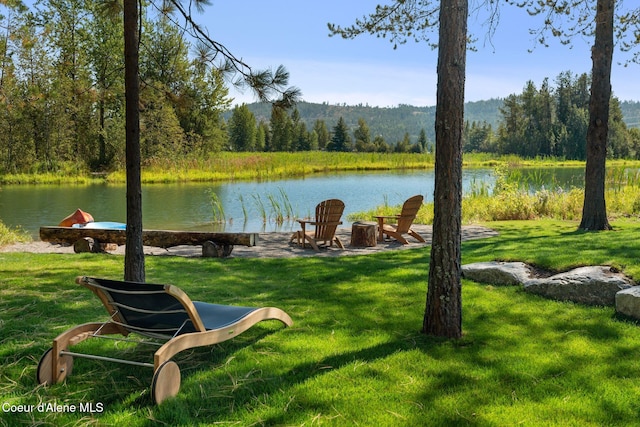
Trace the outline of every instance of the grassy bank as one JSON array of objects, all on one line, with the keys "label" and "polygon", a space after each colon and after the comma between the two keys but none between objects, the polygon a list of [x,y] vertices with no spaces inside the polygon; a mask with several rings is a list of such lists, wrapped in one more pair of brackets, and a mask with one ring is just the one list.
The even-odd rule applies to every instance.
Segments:
[{"label": "grassy bank", "polygon": [[[281,153],[235,153],[223,152],[206,159],[166,159],[154,160],[143,166],[142,179],[144,183],[203,182],[238,180],[273,180],[321,173],[343,171],[405,170],[431,169],[434,167],[434,154],[387,153],[344,153],[315,151],[311,152]],[[105,181],[115,183],[125,183],[125,173],[124,169],[96,175],[76,165],[70,164],[60,168],[58,173],[4,174],[0,175],[0,184],[79,184]],[[523,159],[516,156],[497,156],[473,153],[464,155],[464,168],[520,167],[584,167],[584,162],[549,158]],[[608,167],[640,167],[640,161],[608,161]]]},{"label": "grassy bank", "polygon": [[[635,425],[640,407],[639,366],[635,357],[640,344],[640,326],[616,316],[612,307],[589,307],[546,300],[523,292],[518,287],[496,287],[463,280],[463,339],[454,342],[435,339],[419,334],[425,304],[428,249],[422,249],[365,256],[305,259],[189,259],[173,257],[147,257],[147,280],[181,286],[193,299],[242,305],[275,305],[289,312],[296,324],[287,330],[276,323],[263,323],[230,342],[184,353],[175,358],[183,373],[180,395],[156,407],[149,396],[150,369],[76,359],[72,375],[64,383],[43,389],[34,381],[38,358],[50,345],[53,337],[73,325],[108,317],[95,297],[72,282],[75,275],[86,274],[118,278],[122,275],[122,256],[0,254],[0,355],[0,403],[11,405],[102,403],[100,413],[15,413],[0,410],[0,425],[126,425],[131,426],[170,425],[304,425],[495,426],[499,425],[594,426]],[[616,232],[576,233],[576,222],[544,220],[489,223],[501,234],[497,237],[463,243],[463,263],[500,259],[520,260],[556,270],[587,264],[613,264],[631,276],[640,277],[636,254],[640,253],[640,223],[630,220],[614,222]],[[109,356],[130,355],[135,350],[120,345]]]},{"label": "grassy bank", "polygon": [[[197,158],[155,159],[142,166],[142,183],[208,182],[241,180],[273,180],[303,176],[319,173],[346,171],[412,170],[433,168],[434,161],[433,155],[425,154],[393,153],[389,154],[375,153],[347,153],[314,151],[316,152],[236,153],[222,152],[205,159]],[[69,165],[54,173],[10,174],[0,174],[0,184],[77,184],[99,182],[122,183],[126,182],[126,171],[121,169],[101,174],[93,174],[86,170]]]},{"label": "grassy bank", "polygon": [[[220,153],[208,159],[172,160],[161,160],[150,163],[143,168],[142,179],[145,183],[194,182],[202,182],[240,180],[274,180],[322,173],[344,171],[363,171],[425,169],[433,167],[433,156],[425,154],[344,153],[315,151],[317,152],[275,153]],[[108,182],[125,182],[125,171],[116,171],[107,176]]]}]

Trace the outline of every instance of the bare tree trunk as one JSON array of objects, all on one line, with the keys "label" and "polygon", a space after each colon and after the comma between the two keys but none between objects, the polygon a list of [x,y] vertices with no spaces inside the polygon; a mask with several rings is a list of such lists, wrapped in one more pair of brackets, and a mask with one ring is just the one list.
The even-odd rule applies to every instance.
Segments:
[{"label": "bare tree trunk", "polygon": [[126,169],[127,185],[126,189],[127,217],[124,279],[128,281],[145,282],[145,265],[142,235],[142,198],[141,175],[140,138],[139,113],[139,67],[138,0],[124,0],[124,38],[125,72],[126,124]]},{"label": "bare tree trunk", "polygon": [[453,0],[449,2],[441,2],[440,15],[438,65],[437,100],[435,126],[436,144],[434,212],[433,234],[426,306],[422,332],[432,335],[458,339],[462,334],[461,267],[461,212],[462,190],[462,140],[464,125],[464,96],[466,55],[468,0]]},{"label": "bare tree trunk", "polygon": [[611,93],[611,85],[610,81],[613,50],[613,27],[615,0],[597,0],[595,44],[592,49],[592,79],[589,109],[590,119],[587,134],[587,155],[585,175],[585,191],[582,218],[579,229],[592,230],[607,230],[612,229],[607,218],[605,196],[605,169],[608,134],[609,108]]}]

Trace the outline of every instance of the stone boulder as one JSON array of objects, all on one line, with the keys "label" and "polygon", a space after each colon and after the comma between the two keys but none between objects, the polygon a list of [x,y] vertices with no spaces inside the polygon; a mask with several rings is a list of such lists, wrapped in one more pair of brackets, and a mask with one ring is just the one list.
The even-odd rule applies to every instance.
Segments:
[{"label": "stone boulder", "polygon": [[546,278],[533,278],[523,283],[525,291],[556,300],[568,301],[590,305],[615,306],[616,301],[616,294],[620,291],[634,287],[633,282],[620,273],[607,266],[589,266],[578,268]]},{"label": "stone boulder", "polygon": [[[543,275],[526,264],[521,262],[484,262],[464,265],[462,269],[463,277],[482,283],[497,285],[522,285],[525,291],[560,301],[571,301],[584,304],[593,305],[614,306],[616,302],[616,296],[618,292],[633,288],[635,284],[624,275],[607,266],[580,267],[564,273]],[[638,302],[637,315],[640,316],[640,290],[637,290]]]},{"label": "stone boulder", "polygon": [[617,312],[629,317],[637,319],[640,319],[640,286],[635,286],[621,291],[617,293],[615,298],[616,310]]},{"label": "stone boulder", "polygon": [[463,265],[462,272],[463,277],[480,283],[484,283],[496,285],[521,285],[532,277],[532,273],[531,269],[527,264],[520,262],[502,262],[492,261],[490,262],[481,262]]}]

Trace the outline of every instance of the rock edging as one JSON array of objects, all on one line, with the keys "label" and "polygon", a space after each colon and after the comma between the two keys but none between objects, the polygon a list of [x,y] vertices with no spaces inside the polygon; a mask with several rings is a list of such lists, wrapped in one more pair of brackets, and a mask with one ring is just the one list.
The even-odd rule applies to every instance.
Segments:
[{"label": "rock edging", "polygon": [[498,285],[521,285],[525,291],[560,301],[569,301],[589,305],[615,306],[617,311],[625,315],[640,319],[640,287],[636,286],[635,282],[613,268],[609,266],[590,266],[577,268],[563,273],[545,275],[537,271],[533,267],[521,262],[501,262],[493,261],[468,264],[462,266],[463,277],[477,282]]}]

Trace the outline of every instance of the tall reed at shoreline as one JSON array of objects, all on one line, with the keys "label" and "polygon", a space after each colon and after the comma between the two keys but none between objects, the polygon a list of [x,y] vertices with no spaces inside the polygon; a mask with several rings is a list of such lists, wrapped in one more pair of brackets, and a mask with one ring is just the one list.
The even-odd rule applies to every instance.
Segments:
[{"label": "tall reed at shoreline", "polygon": [[223,223],[226,221],[226,217],[224,207],[222,201],[214,189],[208,189],[207,193],[211,207],[212,217],[212,223]]},{"label": "tall reed at shoreline", "polygon": [[[276,224],[281,225],[286,221],[294,219],[295,214],[291,203],[286,193],[283,188],[279,188],[277,194],[267,193],[266,197],[268,205],[265,203],[260,194],[254,194],[251,196],[258,211],[259,216],[265,224],[270,220],[274,221]],[[246,218],[247,212],[243,206],[243,211]],[[270,214],[267,210],[267,205],[270,209]],[[240,196],[241,200],[242,203],[242,196]]]}]

